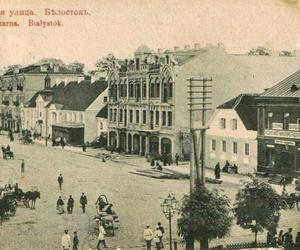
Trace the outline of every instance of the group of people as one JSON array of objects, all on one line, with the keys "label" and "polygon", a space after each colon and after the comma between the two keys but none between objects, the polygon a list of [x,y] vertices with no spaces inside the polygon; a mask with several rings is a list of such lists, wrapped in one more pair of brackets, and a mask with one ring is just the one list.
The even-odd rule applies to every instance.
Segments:
[{"label": "group of people", "polygon": [[68,235],[68,230],[65,230],[64,232],[64,236],[63,234],[61,242],[62,248],[64,250],[69,250],[71,249],[71,245],[73,250],[78,250],[79,244],[79,238],[76,231],[75,230],[73,234],[73,238],[71,241],[71,238],[69,234]]},{"label": "group of people", "polygon": [[[65,212],[64,209],[64,204],[65,204],[61,196],[60,195],[56,203],[57,214],[62,214]],[[67,203],[67,212],[70,214],[72,214],[74,206],[74,198],[70,194],[69,197]],[[83,213],[85,213],[87,202],[87,197],[83,192],[79,200],[79,202],[81,206]],[[60,191],[61,189],[62,191],[62,187],[64,180],[62,174],[60,174],[57,179]]]},{"label": "group of people", "polygon": [[[235,163],[232,165],[226,160],[224,167],[222,168],[222,172],[231,173],[237,174],[238,172],[238,168],[236,164]],[[220,179],[221,177],[221,169],[219,161],[215,166],[214,172],[215,174],[215,179]]]},{"label": "group of people", "polygon": [[281,229],[277,237],[276,234],[277,234],[276,232],[272,233],[273,232],[268,232],[267,237],[267,242],[268,246],[283,246],[288,248],[291,247],[299,247],[299,248],[296,249],[300,249],[300,237],[300,232],[297,232],[297,235],[294,242],[293,238],[292,229],[293,228],[289,228],[287,232],[285,232],[282,230]]},{"label": "group of people", "polygon": [[164,229],[160,222],[158,222],[155,228],[155,231],[152,230],[150,226],[151,225],[147,225],[145,229],[144,228],[144,232],[143,236],[146,243],[146,246],[147,250],[151,250],[151,246],[152,240],[154,241],[156,250],[160,250],[164,248],[163,240],[164,230]]}]

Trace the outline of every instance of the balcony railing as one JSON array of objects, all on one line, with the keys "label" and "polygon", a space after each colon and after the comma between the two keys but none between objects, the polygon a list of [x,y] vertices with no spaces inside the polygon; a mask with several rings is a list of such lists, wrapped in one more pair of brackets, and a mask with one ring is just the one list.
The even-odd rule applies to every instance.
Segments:
[{"label": "balcony railing", "polygon": [[300,138],[300,131],[288,130],[279,130],[269,129],[265,129],[264,135],[267,136],[279,137],[292,138]]}]

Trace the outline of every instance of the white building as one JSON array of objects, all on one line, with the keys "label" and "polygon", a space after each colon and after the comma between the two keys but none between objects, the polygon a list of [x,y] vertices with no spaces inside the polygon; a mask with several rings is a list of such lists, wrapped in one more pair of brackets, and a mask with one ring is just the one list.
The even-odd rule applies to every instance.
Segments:
[{"label": "white building", "polygon": [[211,118],[207,132],[207,148],[206,152],[207,154],[207,166],[213,168],[219,162],[222,168],[225,164],[226,160],[232,164],[237,164],[239,173],[252,173],[257,166],[257,143],[256,139],[257,135],[257,108],[255,99],[258,95],[242,94],[218,106]]}]

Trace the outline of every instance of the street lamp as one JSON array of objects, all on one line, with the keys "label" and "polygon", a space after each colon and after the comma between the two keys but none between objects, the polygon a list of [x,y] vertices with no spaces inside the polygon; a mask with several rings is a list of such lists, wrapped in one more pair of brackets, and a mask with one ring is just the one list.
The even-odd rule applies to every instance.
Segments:
[{"label": "street lamp", "polygon": [[169,230],[170,246],[170,250],[172,250],[172,236],[171,225],[171,221],[172,217],[174,214],[178,209],[178,201],[176,200],[174,195],[169,194],[168,196],[161,205],[162,209],[163,212],[165,216],[169,221]]}]

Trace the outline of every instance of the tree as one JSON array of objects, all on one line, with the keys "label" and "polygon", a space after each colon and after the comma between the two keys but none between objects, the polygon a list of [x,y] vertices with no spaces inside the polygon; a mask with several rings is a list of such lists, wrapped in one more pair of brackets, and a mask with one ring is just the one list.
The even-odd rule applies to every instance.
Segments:
[{"label": "tree", "polygon": [[186,249],[190,250],[194,250],[194,240],[200,241],[200,246],[201,250],[207,250],[208,248],[209,240],[217,238],[221,238],[229,234],[232,223],[232,217],[230,214],[230,202],[227,196],[223,194],[219,194],[217,190],[211,191],[202,186],[198,186],[190,195],[184,195],[182,206],[179,211],[180,217],[177,222],[179,235],[182,236],[186,243]]},{"label": "tree", "polygon": [[12,64],[14,65],[9,65],[5,67],[4,66],[4,71],[7,73],[14,72],[16,68],[17,69],[23,68],[22,67],[22,65],[18,64]]},{"label": "tree", "polygon": [[98,71],[103,72],[107,72],[111,71],[114,67],[116,59],[114,55],[111,53],[109,53],[106,57],[102,57],[104,58],[98,60],[95,65]]},{"label": "tree", "polygon": [[248,54],[249,55],[258,55],[269,56],[273,53],[272,52],[270,49],[263,47],[259,46],[259,47],[254,48],[249,51]]},{"label": "tree", "polygon": [[250,229],[255,235],[255,245],[257,242],[257,233],[261,232],[265,229],[271,232],[275,232],[280,218],[280,210],[285,207],[283,201],[270,184],[259,180],[253,177],[252,180],[244,183],[238,192],[236,196],[236,201],[234,209],[234,213],[237,220],[238,225],[245,229]]},{"label": "tree", "polygon": [[77,61],[75,61],[73,62],[68,65],[68,68],[75,72],[82,73],[84,69],[85,65],[84,64]]},{"label": "tree", "polygon": [[61,59],[53,58],[45,58],[41,59],[38,63],[39,64],[51,64],[56,65],[65,66],[65,64]]}]

